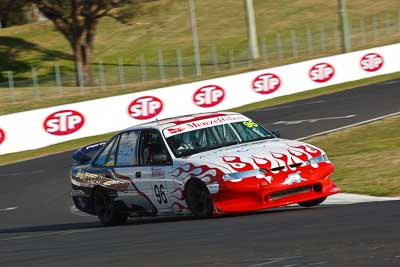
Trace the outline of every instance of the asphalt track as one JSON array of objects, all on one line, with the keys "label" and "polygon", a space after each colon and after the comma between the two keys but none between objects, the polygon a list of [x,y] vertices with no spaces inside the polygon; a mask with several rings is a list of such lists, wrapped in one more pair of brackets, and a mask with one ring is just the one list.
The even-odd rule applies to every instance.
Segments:
[{"label": "asphalt track", "polygon": [[[256,213],[205,220],[173,219],[132,220],[125,226],[109,228],[101,227],[95,217],[75,215],[70,209],[72,203],[69,196],[68,170],[71,163],[71,152],[55,155],[0,167],[0,266],[109,266],[288,266],[400,266],[400,239],[399,224],[400,216],[399,201],[362,203],[362,204],[322,206],[310,209],[292,207]],[[397,80],[263,109],[247,113],[251,117],[272,129],[279,128],[284,138],[299,138],[395,113],[400,111],[400,80]]]}]

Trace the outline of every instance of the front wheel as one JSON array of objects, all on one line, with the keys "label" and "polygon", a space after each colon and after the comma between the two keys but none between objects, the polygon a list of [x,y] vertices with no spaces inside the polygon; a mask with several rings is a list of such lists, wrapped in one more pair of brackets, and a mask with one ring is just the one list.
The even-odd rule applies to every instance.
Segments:
[{"label": "front wheel", "polygon": [[189,208],[195,217],[200,218],[208,218],[213,216],[214,207],[212,199],[208,189],[204,183],[198,180],[192,180],[187,184],[185,192],[186,194],[186,200]]},{"label": "front wheel", "polygon": [[326,200],[327,197],[323,197],[321,198],[320,198],[308,201],[298,203],[298,205],[302,206],[303,207],[311,207],[319,205]]},{"label": "front wheel", "polygon": [[96,214],[99,219],[103,225],[108,226],[122,225],[123,224],[127,221],[128,217],[127,215],[120,214],[117,208],[116,208],[112,199],[107,193],[105,190],[99,189],[97,189],[94,196]]}]

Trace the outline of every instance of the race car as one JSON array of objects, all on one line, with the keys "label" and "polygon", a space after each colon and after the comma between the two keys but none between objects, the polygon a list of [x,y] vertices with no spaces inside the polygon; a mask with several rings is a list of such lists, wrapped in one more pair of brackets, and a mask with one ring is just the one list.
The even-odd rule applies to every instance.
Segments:
[{"label": "race car", "polygon": [[330,177],[334,169],[325,152],[315,146],[297,141],[280,139],[278,132],[273,133],[251,119],[239,113],[227,112],[200,114],[156,121],[129,128],[117,134],[108,141],[86,146],[75,152],[73,157],[75,161],[70,173],[72,188],[71,196],[77,209],[96,216],[105,225],[116,225],[125,223],[128,217],[174,215],[189,215],[201,218],[227,214],[261,210],[293,204],[308,207],[319,205],[330,195],[338,193],[340,189],[333,183]]}]

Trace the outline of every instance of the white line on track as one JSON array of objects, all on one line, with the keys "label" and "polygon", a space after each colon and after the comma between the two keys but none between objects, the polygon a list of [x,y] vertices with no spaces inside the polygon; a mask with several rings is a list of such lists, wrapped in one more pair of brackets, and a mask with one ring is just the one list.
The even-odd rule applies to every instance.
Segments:
[{"label": "white line on track", "polygon": [[342,130],[366,124],[380,120],[398,115],[400,115],[400,112],[397,112],[382,116],[367,120],[352,124],[337,128],[325,131],[307,136],[296,139],[300,141],[327,134]]},{"label": "white line on track", "polygon": [[8,207],[10,208],[0,209],[0,212],[7,212],[16,210],[18,207]]}]

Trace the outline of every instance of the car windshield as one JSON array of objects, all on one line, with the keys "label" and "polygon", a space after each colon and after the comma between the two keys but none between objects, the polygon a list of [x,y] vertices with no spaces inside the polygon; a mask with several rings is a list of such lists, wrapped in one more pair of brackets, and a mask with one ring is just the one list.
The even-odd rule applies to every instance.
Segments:
[{"label": "car windshield", "polygon": [[175,156],[179,158],[223,147],[244,143],[267,139],[277,138],[274,135],[264,128],[251,120],[224,124],[190,131],[174,135],[166,138],[168,144]]}]

